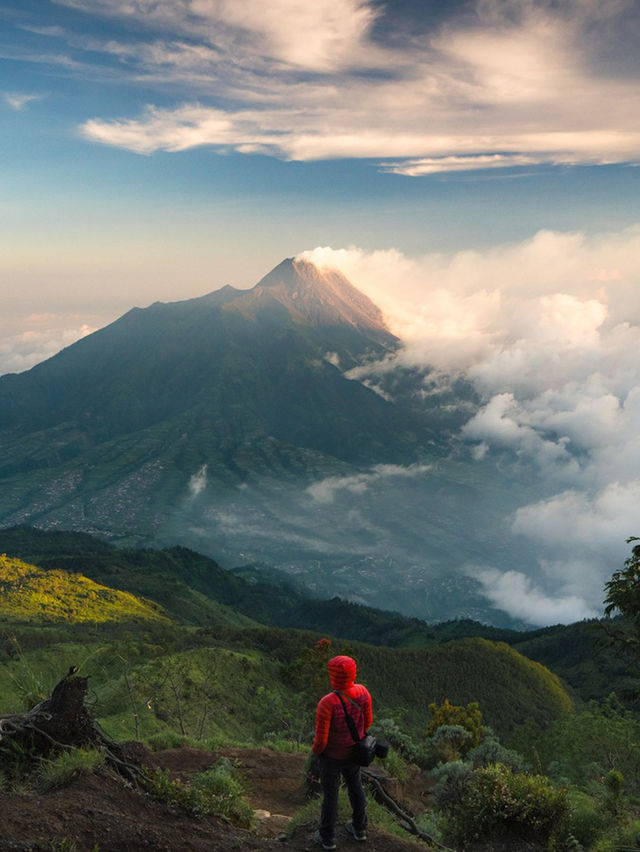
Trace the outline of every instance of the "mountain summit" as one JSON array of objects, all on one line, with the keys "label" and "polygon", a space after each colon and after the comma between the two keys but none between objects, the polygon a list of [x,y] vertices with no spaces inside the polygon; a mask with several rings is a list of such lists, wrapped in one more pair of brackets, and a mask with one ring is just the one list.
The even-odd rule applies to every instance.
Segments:
[{"label": "mountain summit", "polygon": [[380,310],[369,298],[356,288],[338,270],[320,269],[306,260],[289,258],[283,261],[269,273],[245,296],[238,299],[237,306],[264,304],[270,300],[277,300],[291,316],[310,323],[315,326],[349,326],[372,339],[391,346],[396,340],[389,331]]},{"label": "mountain summit", "polygon": [[[146,536],[149,531],[149,501],[156,503],[160,496],[138,493],[149,477],[138,472],[153,469],[168,502],[174,501],[196,470],[206,464],[210,479],[239,485],[258,473],[273,476],[308,475],[308,470],[335,470],[335,463],[359,464],[413,462],[430,429],[424,421],[344,373],[364,361],[379,359],[398,346],[377,307],[336,271],[320,270],[305,260],[286,259],[249,291],[226,287],[204,296],[170,304],[157,302],[145,309],[135,308],[110,325],[82,339],[25,373],[0,376],[0,525],[25,521],[92,529],[98,515],[98,527],[115,532],[124,520],[119,507],[127,506],[126,528]],[[168,506],[164,505],[153,516],[162,519]]]}]

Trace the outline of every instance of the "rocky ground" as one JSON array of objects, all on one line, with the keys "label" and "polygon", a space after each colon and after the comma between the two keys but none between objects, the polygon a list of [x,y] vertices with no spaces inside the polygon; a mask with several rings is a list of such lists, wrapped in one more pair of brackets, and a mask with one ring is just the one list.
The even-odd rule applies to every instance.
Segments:
[{"label": "rocky ground", "polygon": [[[103,767],[93,773],[85,772],[73,779],[68,786],[41,795],[26,785],[21,789],[0,791],[0,852],[135,852],[140,849],[161,852],[242,852],[246,850],[273,850],[303,852],[319,849],[313,842],[314,824],[299,824],[291,831],[290,818],[306,803],[306,793],[303,783],[305,754],[281,754],[265,748],[249,749],[223,749],[217,752],[182,748],[141,755],[149,769],[167,769],[173,777],[184,780],[212,766],[221,755],[234,760],[245,779],[248,798],[257,813],[256,826],[250,833],[213,817],[194,818],[134,788],[111,769]],[[429,849],[426,844],[394,837],[372,826],[365,849],[369,852],[415,852],[416,848]],[[365,846],[348,837],[344,829],[339,829],[336,839],[339,849],[352,850]],[[421,798],[427,792],[412,784],[414,797]]]}]

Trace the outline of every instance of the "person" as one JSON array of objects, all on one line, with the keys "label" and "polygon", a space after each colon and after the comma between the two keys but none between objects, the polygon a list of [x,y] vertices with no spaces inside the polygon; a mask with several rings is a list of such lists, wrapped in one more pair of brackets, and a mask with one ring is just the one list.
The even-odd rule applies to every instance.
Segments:
[{"label": "person", "polygon": [[355,683],[356,675],[356,661],[349,656],[339,655],[328,661],[328,670],[332,691],[319,700],[317,707],[315,736],[311,750],[319,759],[320,778],[323,795],[320,824],[314,838],[325,850],[337,849],[334,839],[340,781],[341,775],[345,781],[352,810],[352,820],[345,825],[347,830],[357,841],[365,841],[367,824],[366,803],[359,766],[353,760],[354,740],[350,732],[339,693],[349,714],[353,718],[359,737],[363,736],[372,723],[372,707],[371,696],[364,685]]}]

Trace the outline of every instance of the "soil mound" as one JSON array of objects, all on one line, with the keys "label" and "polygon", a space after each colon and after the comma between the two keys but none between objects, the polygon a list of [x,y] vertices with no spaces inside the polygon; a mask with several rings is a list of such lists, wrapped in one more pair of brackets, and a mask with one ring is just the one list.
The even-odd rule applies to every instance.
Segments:
[{"label": "soil mound", "polygon": [[[215,817],[194,818],[155,799],[130,784],[111,768],[104,766],[92,773],[82,772],[63,788],[40,794],[26,788],[18,792],[0,791],[0,852],[136,852],[141,849],[156,852],[238,852],[257,850],[275,850],[297,852],[315,852],[319,847],[312,842],[316,825],[299,824],[291,834],[283,833],[289,819],[305,802],[303,783],[304,754],[285,754],[264,748],[246,749],[227,748],[216,751],[207,751],[190,748],[173,749],[151,753],[136,746],[136,758],[150,769],[166,769],[172,777],[185,780],[213,766],[222,755],[233,760],[246,780],[247,796],[253,807],[263,812],[257,829],[251,832],[233,826]],[[367,852],[414,852],[417,848],[428,850],[426,845],[394,838],[374,828],[369,833]],[[337,839],[340,848],[354,849],[362,847],[339,828]]]}]

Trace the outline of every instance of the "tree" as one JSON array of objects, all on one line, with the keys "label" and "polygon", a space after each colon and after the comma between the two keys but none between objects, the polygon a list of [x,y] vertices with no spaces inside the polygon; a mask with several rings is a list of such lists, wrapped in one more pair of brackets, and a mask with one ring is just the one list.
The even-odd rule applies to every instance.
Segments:
[{"label": "tree", "polygon": [[426,731],[426,737],[432,737],[441,726],[458,726],[469,732],[470,736],[467,749],[478,746],[484,737],[487,729],[482,725],[482,713],[477,702],[468,703],[465,707],[451,704],[446,697],[441,705],[430,704],[428,709],[431,714],[431,719]]},{"label": "tree", "polygon": [[[614,572],[612,579],[605,584],[606,594],[605,601],[605,614],[609,616],[617,611],[622,618],[614,626],[610,626],[608,632],[611,640],[623,650],[631,653],[636,659],[640,660],[640,544],[634,544],[631,556],[625,561],[623,570]],[[627,543],[640,541],[639,537],[629,537]]]}]

